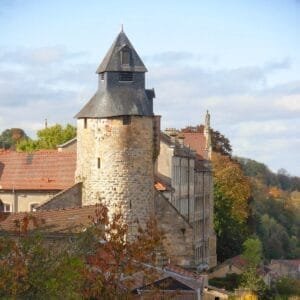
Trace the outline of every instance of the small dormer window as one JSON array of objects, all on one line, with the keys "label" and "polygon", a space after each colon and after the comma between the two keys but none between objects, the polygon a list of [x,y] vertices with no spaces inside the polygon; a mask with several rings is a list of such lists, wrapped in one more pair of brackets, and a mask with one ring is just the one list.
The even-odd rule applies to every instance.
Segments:
[{"label": "small dormer window", "polygon": [[133,73],[131,72],[120,72],[119,75],[119,81],[124,82],[132,82],[133,80]]},{"label": "small dormer window", "polygon": [[126,65],[129,66],[130,64],[130,52],[129,48],[125,47],[121,52],[121,63],[122,65]]}]

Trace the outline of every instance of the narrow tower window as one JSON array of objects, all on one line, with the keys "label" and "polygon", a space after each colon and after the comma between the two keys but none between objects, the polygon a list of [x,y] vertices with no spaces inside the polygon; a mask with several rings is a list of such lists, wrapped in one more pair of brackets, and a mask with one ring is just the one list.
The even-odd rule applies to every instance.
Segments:
[{"label": "narrow tower window", "polygon": [[87,118],[84,118],[84,129],[88,128],[87,127]]},{"label": "narrow tower window", "polygon": [[100,76],[100,77],[103,82],[104,78],[104,73],[101,73]]},{"label": "narrow tower window", "polygon": [[123,125],[129,125],[131,122],[131,116],[126,115],[124,116],[123,117]]},{"label": "narrow tower window", "polygon": [[97,166],[99,170],[101,167],[101,161],[99,157],[97,160]]}]

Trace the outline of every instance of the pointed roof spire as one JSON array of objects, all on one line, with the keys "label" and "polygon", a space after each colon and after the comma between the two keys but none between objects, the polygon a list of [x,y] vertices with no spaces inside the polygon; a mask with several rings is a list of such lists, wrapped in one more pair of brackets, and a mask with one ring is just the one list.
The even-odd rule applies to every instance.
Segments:
[{"label": "pointed roof spire", "polygon": [[[126,35],[123,30],[123,24],[121,30],[116,39],[107,53],[97,70],[96,73],[111,72],[118,72],[122,71],[129,72],[147,72],[147,70],[141,59],[134,48]],[[126,51],[129,51],[130,59],[130,64],[122,64],[121,53],[126,47]]]}]

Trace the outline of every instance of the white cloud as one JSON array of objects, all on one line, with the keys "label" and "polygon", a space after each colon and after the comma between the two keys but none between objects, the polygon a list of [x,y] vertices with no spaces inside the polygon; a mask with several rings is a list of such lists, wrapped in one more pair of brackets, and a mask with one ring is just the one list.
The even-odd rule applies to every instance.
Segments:
[{"label": "white cloud", "polygon": [[281,109],[291,112],[295,112],[300,113],[300,93],[296,95],[290,95],[284,96],[276,101],[275,100],[275,105]]},{"label": "white cloud", "polygon": [[[149,87],[154,87],[156,91],[155,112],[162,115],[162,128],[169,127],[179,128],[203,122],[206,109],[210,110],[212,117],[212,127],[222,132],[231,140],[235,154],[255,159],[268,164],[273,170],[283,167],[293,174],[300,174],[300,165],[294,162],[300,161],[299,154],[300,143],[299,139],[300,81],[289,82],[281,85],[270,86],[267,79],[270,74],[289,68],[291,62],[287,59],[267,63],[261,66],[246,66],[233,69],[219,69],[215,67],[207,67],[214,61],[210,58],[201,57],[197,54],[170,52],[156,55],[154,67],[148,64],[147,82]],[[62,47],[48,47],[50,48],[27,49],[21,48],[9,53],[0,51],[0,130],[12,127],[21,127],[31,135],[44,125],[44,118],[48,119],[48,124],[74,122],[73,117],[95,92],[97,85],[97,78],[94,72],[98,62],[90,62],[87,54],[71,53]]]}]

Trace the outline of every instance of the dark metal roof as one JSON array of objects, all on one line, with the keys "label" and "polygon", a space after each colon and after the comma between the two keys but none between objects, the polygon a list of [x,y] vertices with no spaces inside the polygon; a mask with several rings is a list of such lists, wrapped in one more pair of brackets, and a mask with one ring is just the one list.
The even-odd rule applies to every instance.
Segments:
[{"label": "dark metal roof", "polygon": [[[97,73],[101,73],[110,71],[113,72],[125,71],[136,72],[148,72],[145,66],[132,45],[129,40],[125,33],[121,31],[114,42],[101,63],[96,72]],[[131,54],[130,65],[121,65],[121,57],[120,52],[125,46],[128,48]]]},{"label": "dark metal roof", "polygon": [[148,98],[144,89],[134,89],[130,87],[126,86],[117,86],[108,90],[99,91],[99,89],[91,99],[82,109],[75,117],[78,118],[102,118],[127,115],[132,115],[153,116],[153,111]]}]

